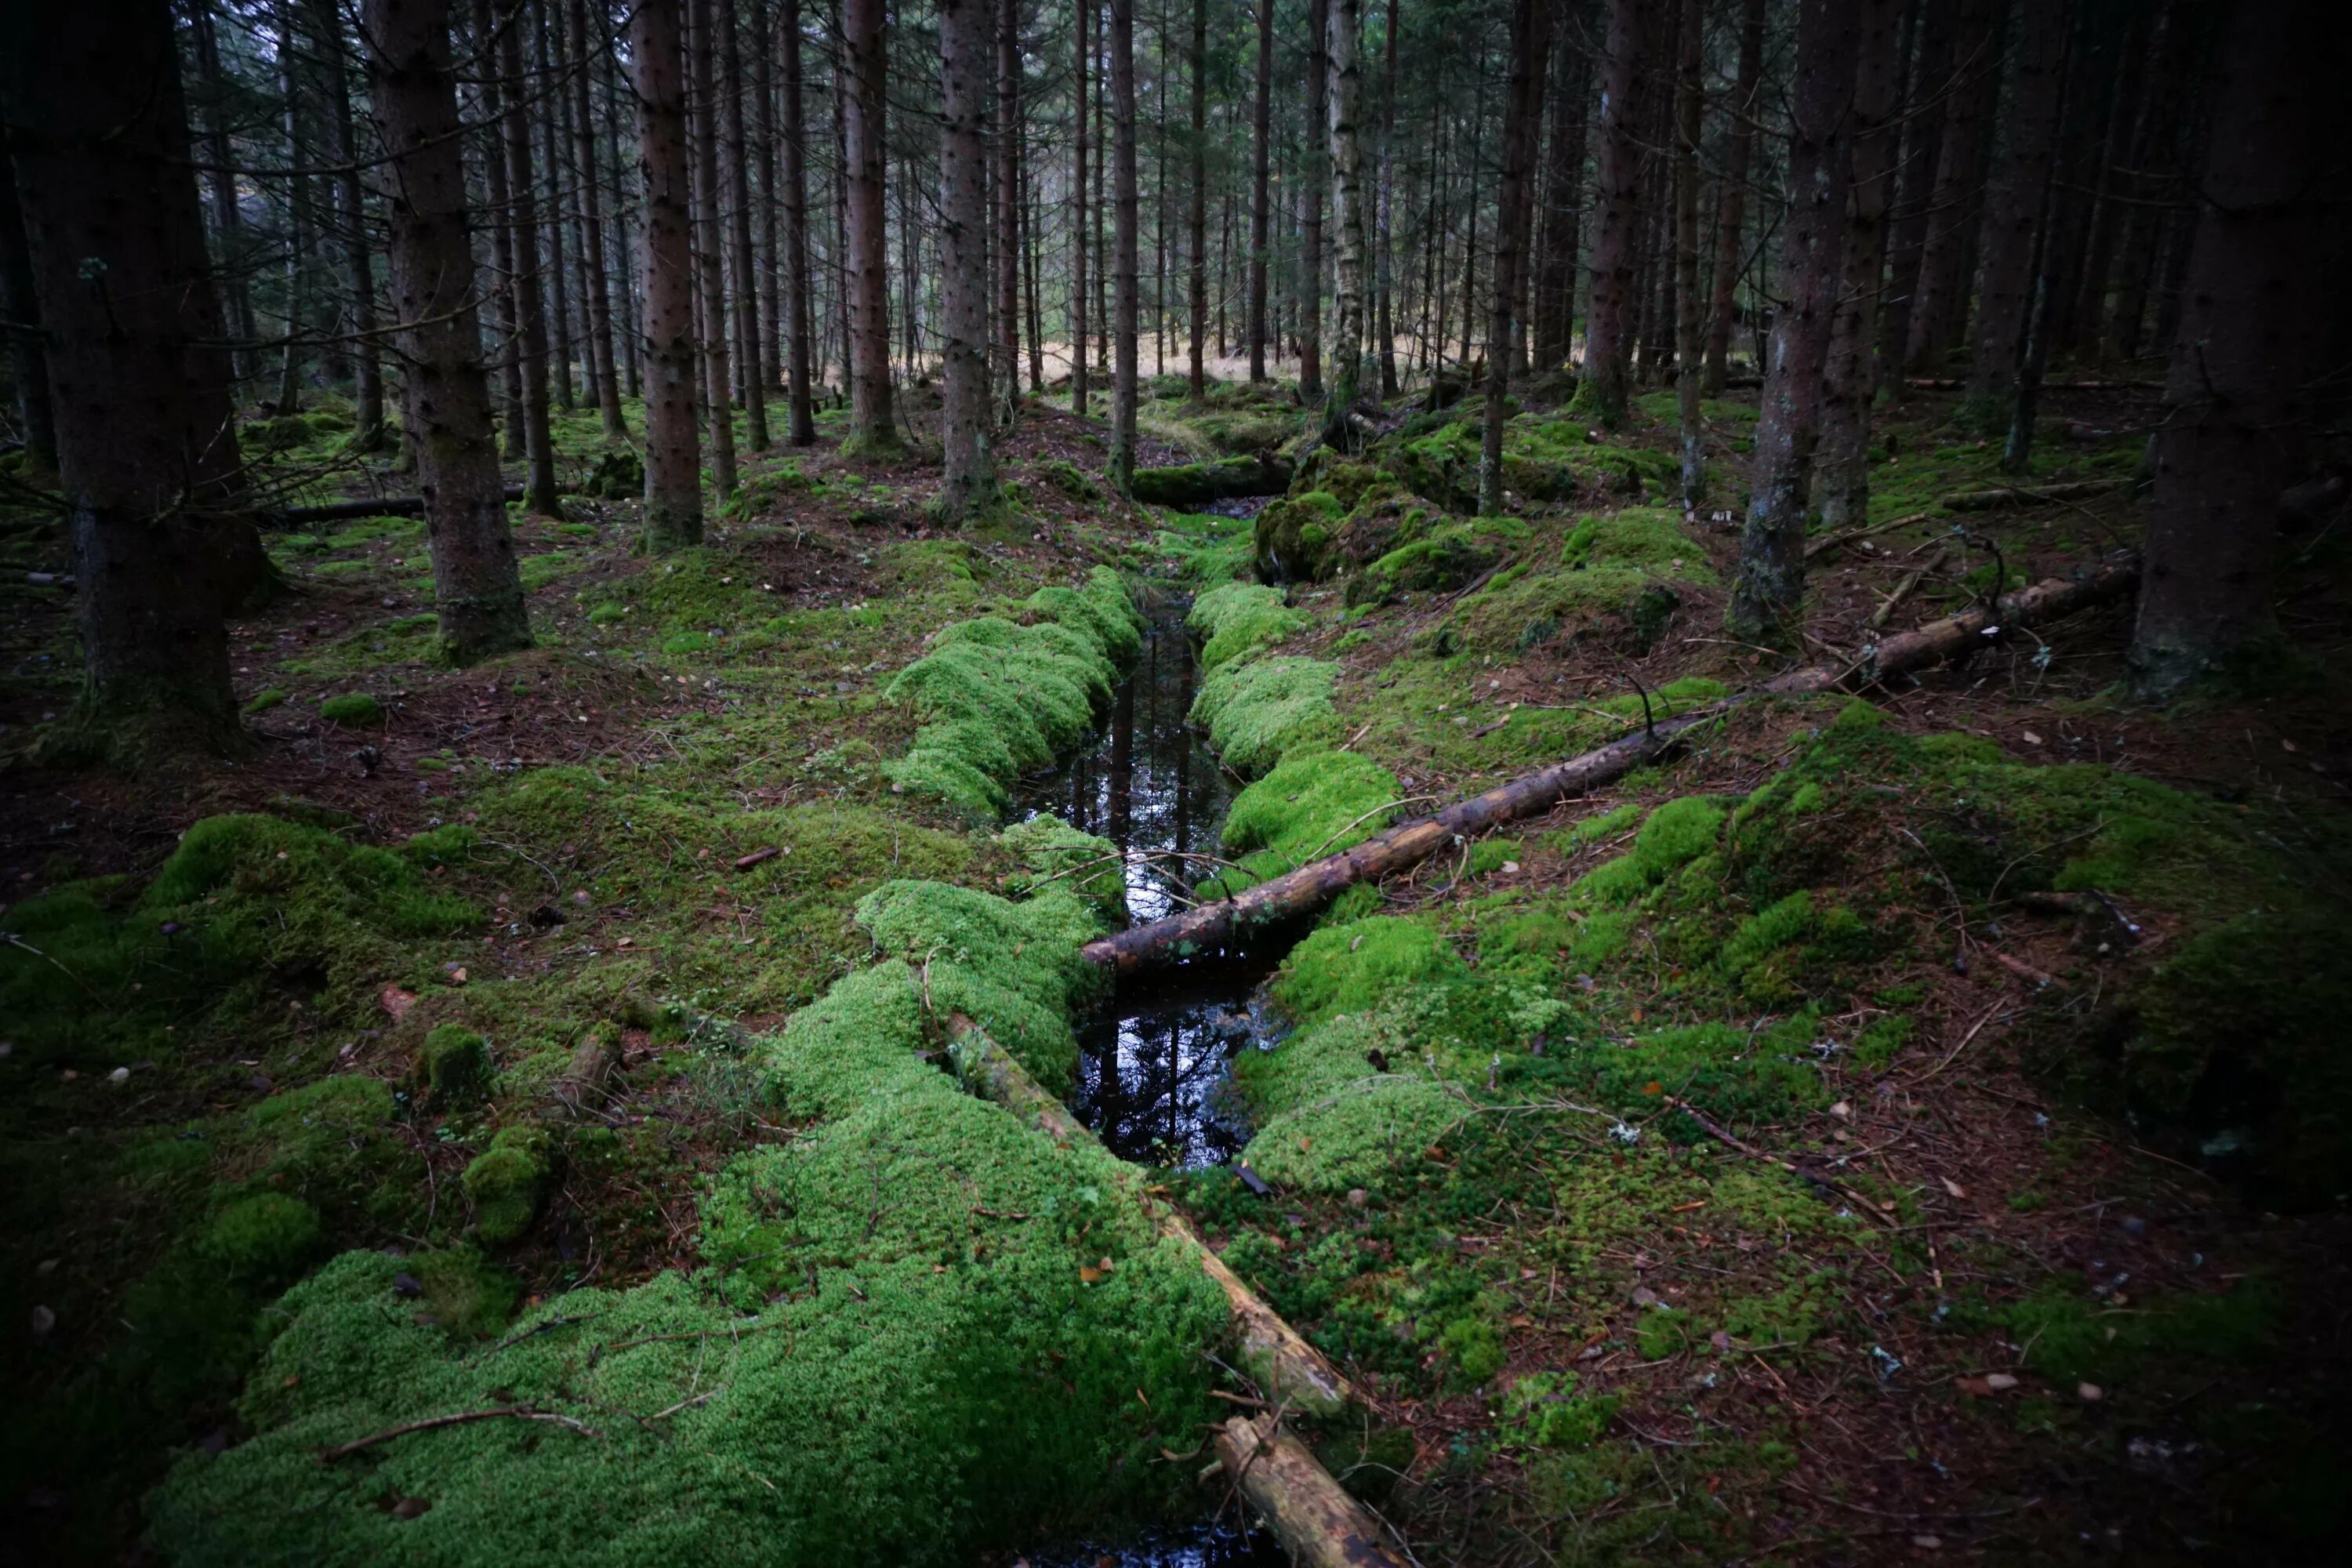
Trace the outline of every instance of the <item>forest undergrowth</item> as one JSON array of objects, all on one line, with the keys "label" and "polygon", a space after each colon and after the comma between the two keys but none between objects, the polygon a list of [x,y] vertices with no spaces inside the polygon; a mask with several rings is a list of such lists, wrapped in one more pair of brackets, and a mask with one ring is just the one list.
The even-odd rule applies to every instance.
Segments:
[{"label": "forest undergrowth", "polygon": [[[2284,614],[2296,642],[2168,712],[2123,702],[2116,611],[1998,639],[1960,665],[1852,698],[1751,704],[1620,787],[1346,894],[1284,959],[1270,993],[1287,1035],[1234,1063],[1264,1196],[1224,1170],[1148,1173],[1023,1130],[944,1071],[947,1019],[976,1018],[1051,1089],[1069,1080],[1072,1018],[1099,994],[1076,949],[1122,914],[1096,842],[1049,826],[1000,832],[1009,788],[1086,735],[1135,646],[1130,588],[1192,593],[1202,730],[1243,788],[1202,895],[1234,891],[1428,809],[1764,679],[1784,661],[1719,633],[1752,404],[1710,405],[1720,511],[1672,505],[1672,397],[1654,394],[1623,437],[1589,430],[1537,387],[1507,442],[1507,516],[1475,518],[1475,418],[1399,412],[1368,452],[1307,457],[1287,495],[1189,514],[1111,499],[1099,429],[1034,405],[1003,452],[1013,503],[987,526],[944,533],[926,521],[937,460],[845,461],[832,413],[814,448],[758,458],[704,546],[649,559],[592,414],[558,422],[564,479],[602,491],[513,521],[539,646],[460,672],[436,664],[421,522],[373,517],[270,538],[284,591],[234,628],[251,748],[232,762],[67,773],[33,760],[79,668],[63,540],[32,518],[7,525],[5,915],[0,917],[12,1381],[6,1506],[58,1561],[156,1552],[168,1561],[964,1560],[1218,1506],[1199,1426],[1218,1412],[1223,1303],[1140,1217],[1147,1187],[1174,1195],[1234,1268],[1357,1382],[1365,1408],[1315,1434],[1326,1464],[1432,1562],[2297,1557],[2336,1525],[2346,1072],[2336,1049],[2346,863],[2340,544],[2300,545]],[[1816,658],[2103,556],[2136,537],[2131,393],[2052,394],[2084,437],[2045,458],[2035,482],[2093,481],[2066,501],[1951,509],[1947,498],[1998,485],[1995,452],[1920,394],[1883,419],[1867,521],[1813,557],[1805,636]],[[1147,458],[1196,464],[1291,439],[1297,410],[1242,387],[1190,409],[1172,377],[1146,408]],[[289,484],[354,489],[331,400],[259,432]]]}]

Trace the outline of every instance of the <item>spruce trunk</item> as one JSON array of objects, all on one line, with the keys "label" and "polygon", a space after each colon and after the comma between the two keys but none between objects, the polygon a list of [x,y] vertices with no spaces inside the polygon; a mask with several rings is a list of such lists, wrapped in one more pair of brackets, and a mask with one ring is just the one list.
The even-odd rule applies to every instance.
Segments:
[{"label": "spruce trunk", "polygon": [[689,223],[688,163],[684,119],[684,76],[680,34],[682,0],[639,0],[630,22],[631,71],[636,101],[644,215],[641,241],[646,413],[645,539],[647,550],[661,552],[699,543],[703,531]]}]

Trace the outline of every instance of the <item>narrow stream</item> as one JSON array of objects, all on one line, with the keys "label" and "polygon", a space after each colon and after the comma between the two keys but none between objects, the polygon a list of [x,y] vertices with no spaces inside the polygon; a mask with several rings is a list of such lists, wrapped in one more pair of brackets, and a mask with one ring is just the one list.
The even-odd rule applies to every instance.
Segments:
[{"label": "narrow stream", "polygon": [[[1127,898],[1132,920],[1141,923],[1176,911],[1180,895],[1209,870],[1234,789],[1229,776],[1186,721],[1195,689],[1194,649],[1182,624],[1186,605],[1177,600],[1150,610],[1145,646],[1132,671],[1118,687],[1111,713],[1094,742],[1055,772],[1028,781],[1020,794],[1023,816],[1051,812],[1084,831],[1108,838],[1126,855]],[[1163,977],[1130,985],[1077,1026],[1081,1073],[1071,1108],[1119,1156],[1141,1163],[1191,1168],[1225,1163],[1247,1142],[1250,1130],[1228,1087],[1227,1067],[1232,1052],[1250,1047],[1265,1030],[1249,996],[1267,968],[1238,961],[1181,967]]]},{"label": "narrow stream", "polygon": [[[1172,913],[1191,884],[1213,868],[1194,857],[1213,856],[1234,789],[1228,774],[1186,722],[1197,678],[1192,644],[1182,624],[1188,602],[1174,599],[1149,609],[1145,648],[1117,690],[1110,716],[1088,746],[1055,772],[1027,781],[1020,794],[1020,816],[1049,813],[1112,842],[1126,855],[1127,900],[1138,923]],[[1237,961],[1182,966],[1153,980],[1128,985],[1076,1026],[1081,1067],[1071,1109],[1118,1156],[1140,1163],[1190,1168],[1226,1163],[1249,1141],[1248,1122],[1231,1090],[1227,1068],[1233,1051],[1253,1048],[1266,1028],[1251,998],[1268,965]],[[1090,1544],[1028,1554],[1023,1561],[1037,1568],[1271,1568],[1288,1560],[1269,1532],[1206,1521],[1107,1546]]]}]

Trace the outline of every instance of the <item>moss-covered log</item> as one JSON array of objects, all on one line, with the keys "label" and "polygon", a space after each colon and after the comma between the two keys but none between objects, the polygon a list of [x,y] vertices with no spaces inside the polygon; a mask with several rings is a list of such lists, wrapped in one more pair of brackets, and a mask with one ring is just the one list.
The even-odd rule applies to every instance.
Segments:
[{"label": "moss-covered log", "polygon": [[2080,500],[2128,488],[2134,482],[2128,479],[2105,479],[2027,487],[2003,486],[1947,494],[1938,503],[1945,510],[1958,512],[1995,510],[2007,507]]},{"label": "moss-covered log", "polygon": [[1215,1437],[1218,1458],[1242,1494],[1265,1520],[1294,1562],[1307,1568],[1403,1568],[1406,1560],[1391,1545],[1378,1520],[1338,1485],[1304,1443],[1270,1416],[1229,1419]]},{"label": "moss-covered log", "polygon": [[1138,501],[1178,507],[1196,506],[1217,500],[1286,493],[1290,487],[1294,467],[1288,459],[1264,454],[1230,458],[1220,462],[1139,469],[1134,473],[1133,496]]},{"label": "moss-covered log", "polygon": [[1790,672],[1752,691],[1659,723],[1380,834],[1339,855],[1318,860],[1223,900],[1097,940],[1083,949],[1086,959],[1122,975],[1229,949],[1258,930],[1310,914],[1348,887],[1408,869],[1444,847],[1518,819],[1537,816],[1668,754],[1689,731],[1713,721],[1753,697],[1853,689],[1951,658],[2006,626],[2050,620],[2128,594],[2138,579],[2137,560],[2122,560],[2071,578],[2049,580],[1998,601],[1876,643],[1843,668],[1815,667]]}]

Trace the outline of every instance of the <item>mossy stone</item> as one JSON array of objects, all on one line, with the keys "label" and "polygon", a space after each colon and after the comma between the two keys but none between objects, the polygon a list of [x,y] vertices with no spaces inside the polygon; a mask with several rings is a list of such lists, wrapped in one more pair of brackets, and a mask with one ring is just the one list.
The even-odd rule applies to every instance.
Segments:
[{"label": "mossy stone", "polygon": [[310,1204],[284,1193],[265,1192],[235,1200],[214,1215],[197,1245],[205,1257],[238,1278],[262,1283],[281,1282],[292,1277],[316,1251],[323,1233],[319,1215]]},{"label": "mossy stone", "polygon": [[551,1176],[549,1132],[538,1127],[520,1126],[500,1130],[488,1149],[467,1165],[460,1181],[473,1208],[477,1236],[487,1245],[503,1245],[524,1235],[537,1216]]},{"label": "mossy stone", "polygon": [[456,1024],[443,1024],[431,1030],[418,1054],[415,1073],[434,1105],[445,1107],[478,1101],[488,1092],[494,1072],[488,1044],[482,1036]]},{"label": "mossy stone", "polygon": [[343,693],[325,700],[319,707],[321,717],[342,728],[380,728],[385,712],[377,699],[366,693]]}]

